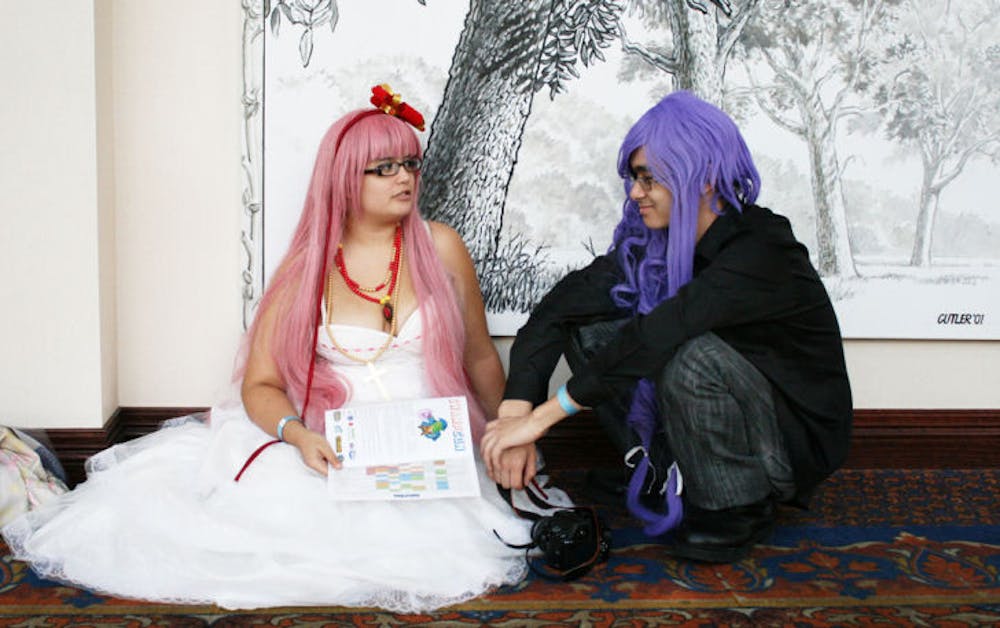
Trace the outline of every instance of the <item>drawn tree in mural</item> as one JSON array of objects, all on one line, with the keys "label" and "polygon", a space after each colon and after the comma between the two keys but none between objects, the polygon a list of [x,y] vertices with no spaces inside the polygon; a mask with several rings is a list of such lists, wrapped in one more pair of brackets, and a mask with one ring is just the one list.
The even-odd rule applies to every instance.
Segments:
[{"label": "drawn tree in mural", "polygon": [[[567,80],[578,75],[577,62],[589,65],[604,58],[601,52],[617,37],[617,22],[622,6],[611,0],[527,0],[516,2],[472,0],[451,66],[447,86],[431,130],[423,179],[422,203],[427,215],[453,226],[462,234],[480,273],[489,308],[497,305],[490,297],[505,286],[537,277],[524,241],[508,243],[508,252],[501,245],[504,202],[535,93],[548,87],[551,97],[562,91]],[[518,277],[483,271],[487,265],[498,259],[516,259],[526,261]],[[520,290],[518,303],[502,303],[509,308],[525,310],[533,304],[537,290]]]},{"label": "drawn tree in mural", "polygon": [[886,80],[871,87],[885,117],[888,136],[916,149],[921,159],[922,173],[915,237],[910,263],[915,266],[931,265],[933,235],[942,191],[960,175],[970,160],[987,156],[996,164],[1000,159],[1000,3],[993,0],[934,3],[905,1],[906,14],[900,18],[902,41],[887,49],[885,59],[887,70],[881,74]]},{"label": "drawn tree in mural", "polygon": [[621,33],[622,49],[672,77],[673,88],[689,90],[703,98],[719,105],[723,102],[725,73],[727,64],[746,24],[757,10],[759,0],[744,0],[740,2],[724,0],[629,0],[628,12],[632,15],[639,15],[644,23],[652,27],[668,24],[670,32],[670,43],[664,47],[658,43],[644,44],[632,41],[623,28]]},{"label": "drawn tree in mural", "polygon": [[[577,61],[586,66],[604,59],[601,51],[618,38],[627,50],[675,77],[675,86],[689,89],[718,102],[727,60],[743,27],[760,0],[728,1],[673,0],[669,2],[598,0],[531,0],[511,4],[472,0],[450,73],[444,99],[433,126],[427,154],[423,200],[428,214],[454,226],[463,235],[477,264],[489,307],[525,311],[533,305],[544,284],[497,304],[491,295],[522,279],[539,284],[549,280],[539,267],[525,267],[515,279],[508,273],[483,272],[498,259],[509,259],[505,246],[522,259],[529,260],[524,241],[501,242],[506,193],[534,95],[547,86],[553,99],[571,77],[578,76]],[[669,23],[673,40],[673,51],[667,54],[627,39],[622,30],[621,18],[626,8],[652,23]]]},{"label": "drawn tree in mural", "polygon": [[[837,126],[845,117],[860,112],[850,104],[850,97],[871,77],[870,44],[879,26],[886,24],[885,3],[881,0],[827,0],[820,2],[809,0],[768,0],[755,20],[744,30],[741,45],[746,54],[744,66],[752,86],[748,93],[775,124],[802,139],[807,147],[816,220],[817,266],[821,275],[847,277],[857,275],[850,244],[842,181],[842,169],[836,146]],[[768,80],[762,81],[754,64],[761,61],[770,73]]]}]

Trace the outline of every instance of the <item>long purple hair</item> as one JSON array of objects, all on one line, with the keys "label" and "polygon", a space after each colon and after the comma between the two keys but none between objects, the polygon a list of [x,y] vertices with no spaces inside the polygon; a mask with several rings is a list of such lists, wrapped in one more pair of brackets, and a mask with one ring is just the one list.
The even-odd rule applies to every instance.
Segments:
[{"label": "long purple hair", "polygon": [[[691,280],[699,209],[707,188],[711,190],[710,207],[717,215],[727,211],[741,212],[744,206],[754,203],[760,190],[760,178],[749,151],[737,126],[723,111],[685,91],[678,91],[667,96],[646,112],[629,130],[619,150],[618,172],[622,179],[626,198],[622,218],[615,230],[611,247],[623,271],[624,280],[612,288],[611,295],[615,303],[637,315],[645,315]],[[638,148],[644,148],[650,173],[656,182],[667,188],[673,195],[669,228],[651,229],[645,226],[635,201],[628,196],[632,186],[630,159]],[[653,383],[643,378],[636,389],[627,420],[648,448],[662,412],[658,406]],[[647,519],[648,523],[661,534],[663,529]]]}]

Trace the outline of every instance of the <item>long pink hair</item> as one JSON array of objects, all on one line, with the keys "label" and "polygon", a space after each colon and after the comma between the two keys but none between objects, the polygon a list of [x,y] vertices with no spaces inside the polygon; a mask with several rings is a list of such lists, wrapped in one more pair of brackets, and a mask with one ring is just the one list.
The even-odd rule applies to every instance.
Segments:
[{"label": "long pink hair", "polygon": [[[310,430],[323,431],[325,409],[341,407],[348,401],[350,393],[347,382],[315,350],[314,342],[324,281],[330,270],[348,218],[361,215],[361,185],[365,166],[374,159],[396,156],[423,155],[418,138],[405,121],[370,110],[355,110],[336,121],[322,138],[300,219],[288,249],[259,303],[255,319],[246,337],[237,366],[236,379],[243,377],[250,345],[258,333],[268,333],[270,352],[285,383],[286,395],[302,411],[311,360],[316,360],[308,407],[304,419]],[[439,396],[464,396],[468,399],[474,437],[478,442],[484,423],[484,412],[471,390],[470,381],[464,367],[465,330],[455,289],[440,260],[417,208],[420,179],[417,175],[412,211],[402,220],[405,261],[415,292],[423,323],[423,351],[432,394]],[[272,308],[278,308],[276,315],[265,316]],[[263,330],[264,320],[272,322]]]}]

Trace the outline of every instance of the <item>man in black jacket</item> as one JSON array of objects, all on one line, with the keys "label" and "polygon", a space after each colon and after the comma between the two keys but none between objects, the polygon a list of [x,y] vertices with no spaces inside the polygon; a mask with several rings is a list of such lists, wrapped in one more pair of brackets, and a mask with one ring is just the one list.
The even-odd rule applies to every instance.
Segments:
[{"label": "man in black jacket", "polygon": [[[607,423],[631,428],[613,430],[617,445],[638,444],[640,473],[633,477],[629,507],[655,535],[675,526],[678,511],[651,510],[639,494],[648,469],[664,470],[657,457],[671,459],[683,480],[683,520],[672,532],[669,554],[713,563],[738,561],[773,530],[776,502],[805,504],[814,488],[846,458],[853,408],[838,323],[830,300],[804,246],[795,239],[787,219],[755,204],[761,181],[737,126],[719,109],[685,92],[675,92],[650,109],[628,132],[618,156],[627,199],[610,251],[585,268],[568,274],[537,306],[512,345],[508,381],[499,419],[489,424],[481,446],[487,466],[496,481],[515,487],[529,480],[534,471],[526,466],[520,474],[501,469],[501,454],[510,447],[538,440],[555,422],[591,406]],[[549,378],[561,354],[569,353],[573,375],[554,397],[546,402]],[[606,337],[584,352],[571,351],[597,329]]]}]

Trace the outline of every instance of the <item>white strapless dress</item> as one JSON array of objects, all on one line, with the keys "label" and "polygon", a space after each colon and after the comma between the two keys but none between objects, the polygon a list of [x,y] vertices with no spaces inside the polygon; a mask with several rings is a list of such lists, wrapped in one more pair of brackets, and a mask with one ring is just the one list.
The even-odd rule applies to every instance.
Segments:
[{"label": "white strapless dress", "polygon": [[[510,543],[528,542],[530,522],[516,516],[502,499],[478,462],[482,497],[398,502],[336,502],[329,499],[324,477],[305,467],[296,448],[283,443],[268,448],[255,460],[237,484],[232,480],[251,452],[271,438],[249,420],[239,402],[213,408],[210,423],[181,419],[148,436],[107,449],[88,461],[88,480],[47,507],[29,513],[2,529],[16,559],[28,561],[39,575],[115,596],[177,603],[212,603],[232,609],[298,605],[376,606],[399,612],[423,611],[464,601],[500,585],[516,583],[525,576],[524,552],[508,548],[495,537],[494,530]],[[421,351],[421,323],[418,312],[409,318],[390,348],[376,363],[395,400],[429,395]],[[351,404],[381,402],[382,396],[366,365],[352,362],[334,350],[321,329],[318,351],[344,374],[352,385]],[[356,354],[377,350],[387,337],[380,331],[335,324],[333,330],[340,345]]]}]

